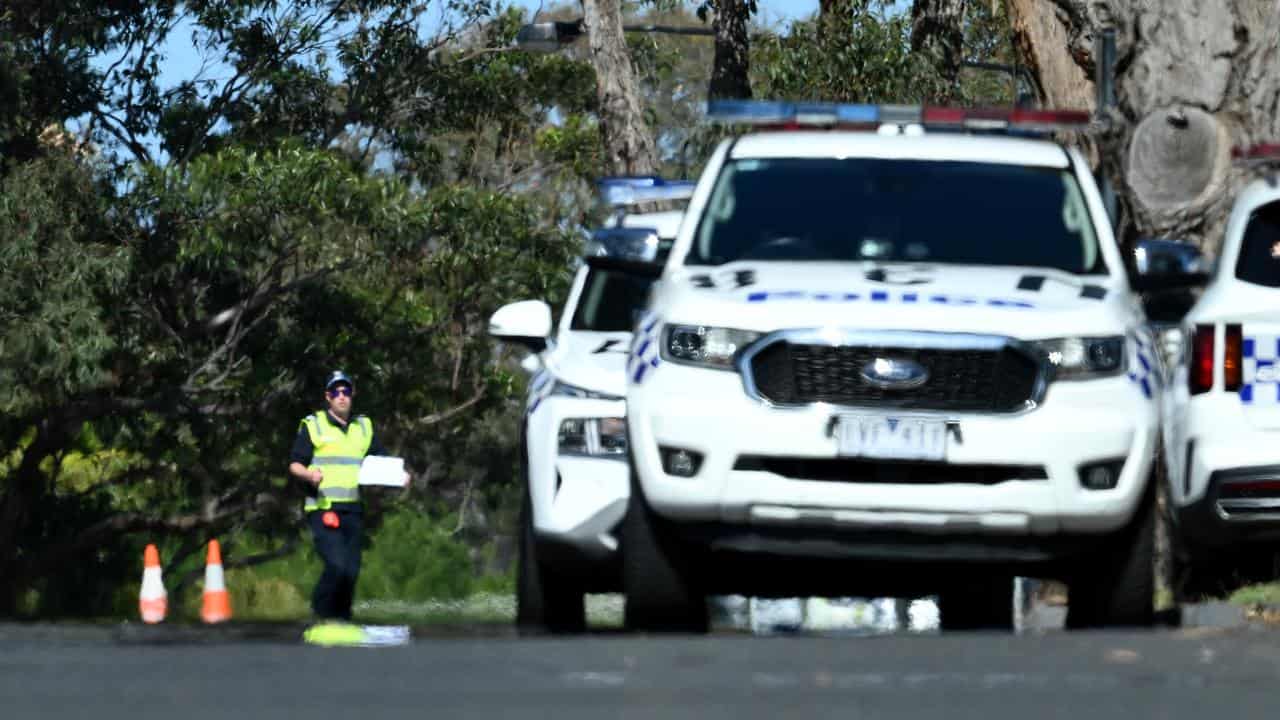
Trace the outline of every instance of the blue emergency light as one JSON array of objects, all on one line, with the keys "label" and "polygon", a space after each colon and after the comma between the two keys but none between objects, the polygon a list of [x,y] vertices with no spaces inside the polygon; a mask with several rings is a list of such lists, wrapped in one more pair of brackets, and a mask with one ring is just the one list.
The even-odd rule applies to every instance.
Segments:
[{"label": "blue emergency light", "polygon": [[680,180],[667,180],[658,176],[616,176],[601,178],[596,181],[603,201],[610,206],[619,207],[649,202],[687,200],[692,196],[695,185],[694,181]]}]

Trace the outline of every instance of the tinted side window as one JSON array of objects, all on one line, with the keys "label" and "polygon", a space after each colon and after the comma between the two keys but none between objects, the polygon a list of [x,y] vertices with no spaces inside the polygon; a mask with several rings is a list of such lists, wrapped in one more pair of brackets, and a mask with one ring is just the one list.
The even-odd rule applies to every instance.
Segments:
[{"label": "tinted side window", "polygon": [[1280,287],[1280,201],[1260,207],[1252,214],[1245,231],[1236,268],[1236,277],[1242,281],[1269,287]]},{"label": "tinted side window", "polygon": [[652,279],[630,275],[622,272],[592,269],[587,278],[575,314],[571,321],[571,329],[604,332],[629,332],[633,330],[637,312],[645,303]]}]

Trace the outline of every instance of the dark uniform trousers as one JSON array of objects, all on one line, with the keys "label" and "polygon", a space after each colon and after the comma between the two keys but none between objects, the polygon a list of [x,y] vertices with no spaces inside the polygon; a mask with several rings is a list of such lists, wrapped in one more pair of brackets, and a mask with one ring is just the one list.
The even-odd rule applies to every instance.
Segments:
[{"label": "dark uniform trousers", "polygon": [[360,569],[362,534],[362,515],[358,508],[344,510],[341,503],[335,503],[333,509],[340,518],[339,528],[326,527],[323,521],[324,511],[313,511],[307,514],[317,551],[324,563],[323,572],[313,591],[312,600],[312,609],[319,618],[351,620],[354,592]]}]

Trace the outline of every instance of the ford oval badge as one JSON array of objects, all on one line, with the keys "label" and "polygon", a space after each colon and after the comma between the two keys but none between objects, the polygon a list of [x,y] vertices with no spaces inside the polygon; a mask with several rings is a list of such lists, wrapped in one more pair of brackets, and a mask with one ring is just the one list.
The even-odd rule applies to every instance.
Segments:
[{"label": "ford oval badge", "polygon": [[863,381],[874,387],[887,390],[905,390],[920,387],[929,379],[928,370],[917,362],[907,359],[878,357],[863,366],[860,373]]}]

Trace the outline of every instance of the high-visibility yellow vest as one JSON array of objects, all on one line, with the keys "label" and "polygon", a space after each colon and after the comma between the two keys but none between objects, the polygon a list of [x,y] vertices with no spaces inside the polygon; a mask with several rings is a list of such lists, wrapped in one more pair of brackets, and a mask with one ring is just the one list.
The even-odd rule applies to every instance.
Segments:
[{"label": "high-visibility yellow vest", "polygon": [[307,469],[321,469],[323,476],[316,496],[306,498],[304,511],[327,510],[340,503],[354,503],[359,501],[358,474],[361,463],[369,449],[373,435],[371,421],[363,415],[357,416],[352,419],[346,432],[330,420],[326,412],[320,411],[303,419],[300,426],[306,428],[314,448],[312,461]]}]

